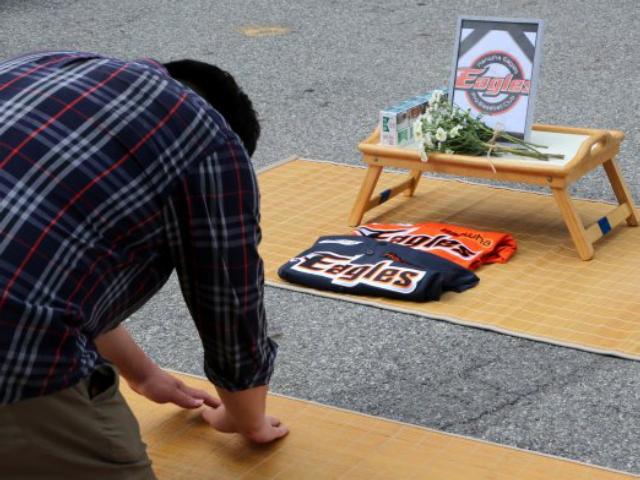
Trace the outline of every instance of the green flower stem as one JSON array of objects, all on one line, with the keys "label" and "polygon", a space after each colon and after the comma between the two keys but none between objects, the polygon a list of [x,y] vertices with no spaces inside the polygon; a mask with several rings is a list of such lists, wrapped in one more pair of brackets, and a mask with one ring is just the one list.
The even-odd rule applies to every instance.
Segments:
[{"label": "green flower stem", "polygon": [[504,152],[537,159],[547,161],[552,158],[564,158],[564,155],[554,154],[548,154],[537,151],[533,151],[521,148],[515,148],[503,146],[498,144],[494,144],[484,143],[483,145],[489,150],[499,152]]},{"label": "green flower stem", "polygon": [[524,146],[528,146],[540,148],[548,148],[548,146],[537,144],[531,142],[527,142],[511,135],[507,134],[500,134],[501,137],[511,142],[520,144]]}]

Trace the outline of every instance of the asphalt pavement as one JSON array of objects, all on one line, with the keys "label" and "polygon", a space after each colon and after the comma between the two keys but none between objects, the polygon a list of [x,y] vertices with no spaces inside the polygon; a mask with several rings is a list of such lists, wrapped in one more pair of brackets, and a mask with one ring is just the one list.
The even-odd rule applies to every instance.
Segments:
[{"label": "asphalt pavement", "polygon": [[[254,102],[264,130],[254,161],[258,169],[293,154],[351,164],[361,164],[355,145],[374,128],[378,109],[448,82],[456,21],[458,14],[542,18],[545,22],[542,65],[534,118],[538,122],[623,130],[627,134],[618,160],[637,203],[640,198],[639,140],[640,78],[638,71],[640,4],[636,0],[588,1],[513,0],[493,1],[294,1],[140,0],[129,2],[110,0],[1,0],[0,5],[0,58],[35,50],[67,48],[100,52],[126,58],[149,57],[166,60],[189,57],[215,63],[232,72]],[[452,324],[274,288],[266,288],[266,306],[272,332],[281,346],[272,391],[377,415],[640,474],[640,363],[541,343]],[[203,352],[174,278],[163,290],[129,320],[127,325],[148,353],[164,366],[200,375]],[[573,195],[606,200],[614,199],[602,172],[593,172],[574,185]],[[278,27],[268,35],[247,27]]]}]

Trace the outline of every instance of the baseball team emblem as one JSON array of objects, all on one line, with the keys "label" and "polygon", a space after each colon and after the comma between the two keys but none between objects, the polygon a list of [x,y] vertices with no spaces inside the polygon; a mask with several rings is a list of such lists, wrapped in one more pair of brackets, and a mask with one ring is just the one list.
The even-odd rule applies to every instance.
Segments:
[{"label": "baseball team emblem", "polygon": [[530,80],[526,79],[522,66],[515,57],[506,52],[498,51],[492,51],[484,54],[473,61],[470,67],[459,67],[456,79],[456,88],[464,91],[468,102],[480,112],[487,115],[495,115],[505,113],[514,107],[523,96],[527,96],[530,91]]}]

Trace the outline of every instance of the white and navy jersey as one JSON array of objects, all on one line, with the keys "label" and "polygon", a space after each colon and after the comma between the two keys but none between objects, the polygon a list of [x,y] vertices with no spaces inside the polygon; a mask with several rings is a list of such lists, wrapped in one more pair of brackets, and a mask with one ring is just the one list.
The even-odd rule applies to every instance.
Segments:
[{"label": "white and navy jersey", "polygon": [[354,236],[323,236],[318,239],[313,246],[290,260],[279,269],[278,273],[284,280],[314,288],[345,293],[380,296],[418,301],[438,300],[443,292],[449,291],[461,292],[474,286],[479,282],[478,277],[472,272],[450,261],[432,254],[415,250],[411,248],[393,243],[377,241],[371,238]]}]

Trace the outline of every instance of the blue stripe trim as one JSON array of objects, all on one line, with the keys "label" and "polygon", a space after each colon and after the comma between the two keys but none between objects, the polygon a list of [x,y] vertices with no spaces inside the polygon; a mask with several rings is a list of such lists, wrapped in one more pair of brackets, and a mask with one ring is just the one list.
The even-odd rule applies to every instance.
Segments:
[{"label": "blue stripe trim", "polygon": [[381,204],[385,202],[389,199],[391,193],[391,189],[386,189],[380,193],[380,201],[379,203]]},{"label": "blue stripe trim", "polygon": [[607,217],[603,217],[597,222],[603,235],[605,235],[610,232],[612,228]]}]

